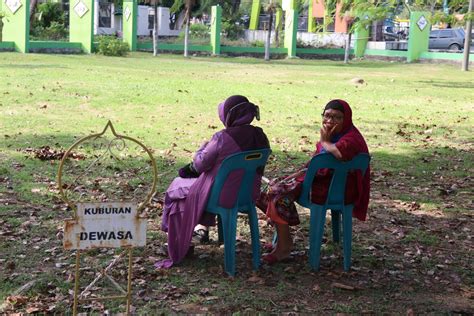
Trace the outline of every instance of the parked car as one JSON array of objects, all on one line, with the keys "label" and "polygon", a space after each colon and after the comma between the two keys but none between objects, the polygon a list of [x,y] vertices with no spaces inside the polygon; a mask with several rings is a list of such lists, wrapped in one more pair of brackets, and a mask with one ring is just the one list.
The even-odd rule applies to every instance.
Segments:
[{"label": "parked car", "polygon": [[433,30],[430,32],[429,43],[429,49],[445,49],[455,51],[459,51],[463,49],[464,43],[465,34],[464,29],[460,28],[455,29],[447,29]]}]

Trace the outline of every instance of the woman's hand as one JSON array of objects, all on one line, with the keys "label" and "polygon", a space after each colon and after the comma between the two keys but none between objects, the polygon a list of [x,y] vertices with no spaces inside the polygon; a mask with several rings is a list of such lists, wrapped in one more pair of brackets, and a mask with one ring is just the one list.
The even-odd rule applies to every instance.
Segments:
[{"label": "woman's hand", "polygon": [[334,132],[336,126],[335,126],[330,130],[324,126],[323,126],[320,131],[321,136],[320,138],[320,142],[324,149],[328,152],[335,156],[338,160],[342,159],[342,155],[338,148],[331,141],[331,136]]},{"label": "woman's hand", "polygon": [[330,142],[332,136],[336,127],[337,127],[336,125],[334,126],[330,129],[327,127],[323,125],[323,126],[320,130],[320,141],[321,143],[326,142]]}]

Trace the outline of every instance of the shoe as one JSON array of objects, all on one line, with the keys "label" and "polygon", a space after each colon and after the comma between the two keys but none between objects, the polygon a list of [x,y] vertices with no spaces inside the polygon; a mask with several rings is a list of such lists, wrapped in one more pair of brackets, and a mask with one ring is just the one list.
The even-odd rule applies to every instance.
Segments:
[{"label": "shoe", "polygon": [[272,265],[278,262],[279,261],[277,257],[271,253],[268,254],[264,255],[263,254],[262,258],[261,258],[264,263],[268,265]]},{"label": "shoe", "polygon": [[204,243],[208,243],[209,241],[209,231],[204,229],[198,229],[193,232],[193,236],[192,238],[194,242],[203,244]]},{"label": "shoe", "polygon": [[272,251],[273,250],[275,245],[272,243],[264,243],[262,246],[263,249],[268,251]]},{"label": "shoe", "polygon": [[289,262],[293,260],[291,259],[294,259],[291,255],[285,258],[279,260],[274,254],[270,253],[267,254],[262,256],[261,260],[266,264],[271,266],[278,262]]}]

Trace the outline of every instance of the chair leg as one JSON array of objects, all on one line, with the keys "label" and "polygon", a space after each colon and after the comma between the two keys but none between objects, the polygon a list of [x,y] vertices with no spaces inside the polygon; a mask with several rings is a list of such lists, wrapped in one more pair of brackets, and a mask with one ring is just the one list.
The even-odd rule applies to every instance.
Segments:
[{"label": "chair leg", "polygon": [[231,276],[235,276],[235,253],[236,235],[236,231],[237,213],[235,210],[231,210],[228,214],[222,215],[222,220],[224,244],[224,267],[226,272]]},{"label": "chair leg", "polygon": [[351,264],[352,230],[352,207],[346,207],[343,211],[343,241],[344,263],[344,269],[345,271],[349,271]]},{"label": "chair leg", "polygon": [[250,228],[251,233],[252,245],[252,258],[253,268],[256,272],[259,268],[260,264],[260,240],[259,235],[258,218],[255,207],[252,207],[250,211],[248,212]]},{"label": "chair leg", "polygon": [[223,227],[221,215],[220,214],[217,216],[218,224],[218,243],[221,244],[222,244],[224,240],[223,235]]},{"label": "chair leg", "polygon": [[310,215],[310,244],[309,257],[310,265],[313,270],[319,271],[320,265],[320,257],[322,241],[323,236],[326,213],[326,209],[318,208],[312,208]]},{"label": "chair leg", "polygon": [[340,212],[336,210],[331,210],[332,226],[333,241],[337,243],[341,242],[340,241],[340,235],[341,219],[340,221],[341,216]]}]

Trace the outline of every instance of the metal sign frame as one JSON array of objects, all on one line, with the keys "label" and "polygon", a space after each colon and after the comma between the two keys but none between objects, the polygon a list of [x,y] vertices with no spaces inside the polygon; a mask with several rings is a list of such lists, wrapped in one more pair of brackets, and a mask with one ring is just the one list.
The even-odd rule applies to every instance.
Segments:
[{"label": "metal sign frame", "polygon": [[[88,301],[117,300],[126,300],[126,314],[130,315],[132,272],[132,253],[133,247],[125,247],[127,249],[120,253],[120,255],[111,261],[105,269],[101,269],[98,276],[78,295],[79,289],[80,267],[81,249],[76,249],[75,277],[74,292],[73,316],[77,316],[77,311],[78,303]],[[62,199],[74,212],[74,219],[77,219],[77,210],[76,205],[70,201],[64,191],[62,179],[64,164],[73,150],[86,141],[97,139],[103,135],[110,129],[111,133],[115,138],[111,141],[118,139],[123,141],[127,140],[139,145],[148,155],[151,161],[153,172],[153,181],[152,186],[145,199],[138,207],[137,212],[137,217],[151,199],[155,191],[157,182],[157,169],[156,162],[150,150],[141,142],[131,137],[123,135],[117,134],[110,120],[109,120],[104,129],[101,133],[94,134],[81,138],[70,147],[65,153],[59,165],[57,178],[59,193]],[[121,295],[114,295],[101,297],[87,298],[81,298],[97,281],[105,276],[121,293]],[[127,287],[126,291],[110,276],[106,273],[118,262],[125,256],[128,251],[128,266]]]}]

